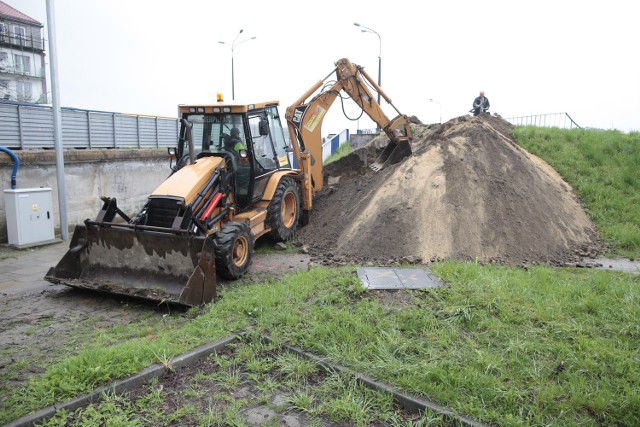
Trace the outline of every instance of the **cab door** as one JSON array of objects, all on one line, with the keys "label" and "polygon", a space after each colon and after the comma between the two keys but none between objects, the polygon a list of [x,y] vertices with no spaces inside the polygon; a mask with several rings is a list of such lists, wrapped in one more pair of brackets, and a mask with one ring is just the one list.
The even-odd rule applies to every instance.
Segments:
[{"label": "cab door", "polygon": [[253,196],[252,200],[255,202],[261,200],[270,178],[273,173],[279,170],[292,168],[288,154],[288,143],[285,139],[283,129],[280,121],[280,117],[276,106],[271,106],[264,109],[254,111],[249,117],[249,126],[252,132],[253,160],[255,175],[255,184],[253,190]]}]

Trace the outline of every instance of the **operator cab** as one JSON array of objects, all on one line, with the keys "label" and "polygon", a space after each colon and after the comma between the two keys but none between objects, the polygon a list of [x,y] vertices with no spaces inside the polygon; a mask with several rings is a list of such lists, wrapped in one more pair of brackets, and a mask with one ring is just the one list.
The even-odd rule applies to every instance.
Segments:
[{"label": "operator cab", "polygon": [[225,157],[229,168],[235,170],[234,197],[240,210],[261,200],[271,175],[281,169],[292,169],[288,143],[285,139],[278,109],[278,101],[266,103],[245,105],[219,103],[214,105],[180,106],[181,122],[180,138],[176,152],[177,163],[173,170],[175,171],[188,164],[190,159],[189,138],[192,141],[195,159],[211,156]]}]

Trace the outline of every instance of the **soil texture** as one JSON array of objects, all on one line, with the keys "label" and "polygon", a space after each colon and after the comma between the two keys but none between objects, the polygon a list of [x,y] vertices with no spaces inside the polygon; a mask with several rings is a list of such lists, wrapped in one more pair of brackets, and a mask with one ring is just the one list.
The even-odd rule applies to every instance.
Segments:
[{"label": "soil texture", "polygon": [[546,264],[559,266],[574,265],[584,257],[595,257],[604,247],[595,226],[589,218],[574,191],[552,167],[516,144],[511,125],[499,116],[462,116],[436,127],[415,126],[412,155],[377,172],[368,167],[389,139],[372,140],[368,145],[325,167],[325,187],[317,194],[309,224],[296,233],[296,243],[307,247],[311,255],[325,264],[362,263],[388,264],[407,263],[425,264],[446,259],[510,265]]}]

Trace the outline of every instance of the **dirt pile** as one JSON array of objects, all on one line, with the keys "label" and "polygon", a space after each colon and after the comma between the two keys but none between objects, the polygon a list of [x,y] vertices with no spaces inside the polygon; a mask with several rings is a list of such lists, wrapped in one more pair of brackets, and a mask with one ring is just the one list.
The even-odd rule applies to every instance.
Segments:
[{"label": "dirt pile", "polygon": [[595,256],[603,247],[597,232],[571,187],[546,163],[518,146],[513,138],[511,125],[499,117],[479,117],[461,116],[435,128],[417,126],[413,146],[413,154],[400,163],[375,173],[366,166],[376,157],[374,147],[381,142],[374,142],[325,168],[326,186],[316,197],[309,225],[296,232],[295,241],[308,247],[312,256],[335,262],[372,262],[386,264],[402,261],[422,263],[451,259],[515,265],[538,264],[565,265],[574,263],[584,256]]}]

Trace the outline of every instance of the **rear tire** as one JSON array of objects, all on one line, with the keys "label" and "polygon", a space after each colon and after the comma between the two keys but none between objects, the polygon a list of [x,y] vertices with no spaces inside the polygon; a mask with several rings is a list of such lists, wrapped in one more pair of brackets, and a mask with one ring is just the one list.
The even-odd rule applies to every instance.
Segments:
[{"label": "rear tire", "polygon": [[301,198],[298,184],[291,178],[284,177],[280,180],[273,197],[267,209],[267,217],[266,222],[267,226],[271,228],[270,235],[275,241],[285,241],[291,238],[296,230],[301,214]]},{"label": "rear tire", "polygon": [[239,222],[230,222],[223,225],[215,238],[215,247],[216,269],[219,275],[226,279],[234,280],[239,278],[247,272],[251,264],[254,248],[254,243],[249,226],[245,223]]}]

